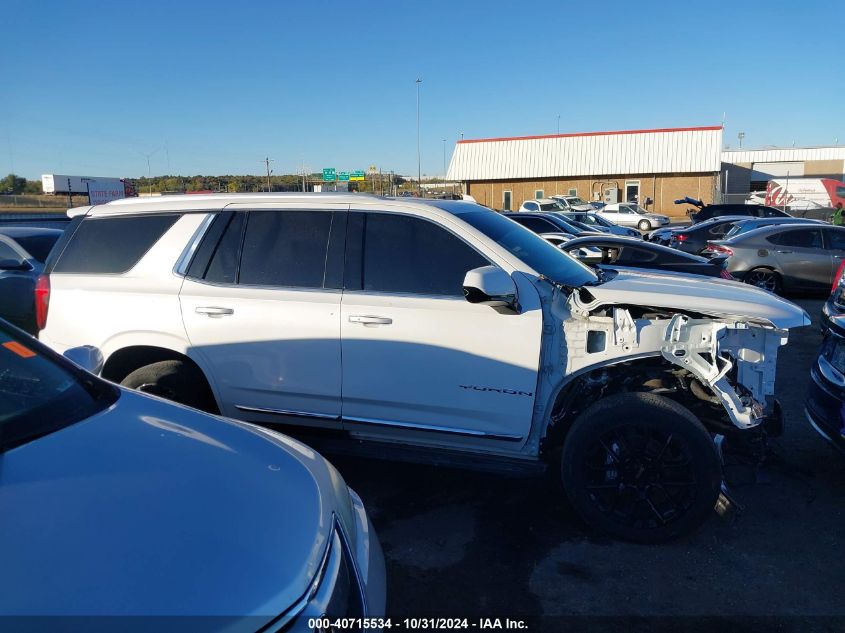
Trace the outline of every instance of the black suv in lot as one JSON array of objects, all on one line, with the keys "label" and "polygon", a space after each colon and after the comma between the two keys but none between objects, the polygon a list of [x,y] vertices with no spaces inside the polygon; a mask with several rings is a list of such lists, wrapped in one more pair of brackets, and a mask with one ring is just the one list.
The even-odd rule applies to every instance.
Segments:
[{"label": "black suv in lot", "polygon": [[698,211],[690,212],[689,216],[693,223],[697,223],[717,217],[728,216],[771,217],[790,217],[788,213],[776,208],[763,205],[729,204],[714,204],[701,207]]}]

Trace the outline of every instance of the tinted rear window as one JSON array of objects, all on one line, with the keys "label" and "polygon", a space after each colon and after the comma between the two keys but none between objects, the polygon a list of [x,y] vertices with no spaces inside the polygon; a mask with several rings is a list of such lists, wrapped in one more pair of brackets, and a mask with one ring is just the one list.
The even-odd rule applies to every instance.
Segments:
[{"label": "tinted rear window", "polygon": [[176,221],[180,217],[177,213],[126,217],[86,218],[82,221],[57,261],[53,271],[57,273],[81,273],[110,274],[126,272],[136,265],[141,258]]}]

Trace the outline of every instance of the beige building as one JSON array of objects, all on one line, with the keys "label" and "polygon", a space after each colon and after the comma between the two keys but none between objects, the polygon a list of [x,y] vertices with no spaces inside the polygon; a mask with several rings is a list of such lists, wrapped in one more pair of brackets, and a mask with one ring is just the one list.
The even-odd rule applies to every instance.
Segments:
[{"label": "beige building", "polygon": [[462,140],[457,143],[449,168],[448,179],[462,182],[465,191],[480,203],[498,210],[517,210],[524,200],[558,194],[577,195],[583,199],[610,202],[637,201],[649,210],[680,217],[685,214],[686,205],[675,205],[674,200],[688,196],[700,199],[707,203],[715,201],[720,191],[722,127],[707,127],[659,129]]}]

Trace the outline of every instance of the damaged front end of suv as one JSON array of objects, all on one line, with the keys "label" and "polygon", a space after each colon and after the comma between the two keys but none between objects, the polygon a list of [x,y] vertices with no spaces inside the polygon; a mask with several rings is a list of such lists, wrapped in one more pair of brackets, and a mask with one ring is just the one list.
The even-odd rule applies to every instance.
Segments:
[{"label": "damaged front end of suv", "polygon": [[[642,541],[661,540],[684,532],[695,515],[712,509],[722,483],[722,444],[738,447],[759,463],[764,459],[767,434],[780,434],[783,425],[780,407],[774,396],[778,347],[786,344],[789,329],[811,323],[802,309],[769,293],[734,282],[649,273],[613,272],[596,285],[541,293],[547,323],[557,324],[545,330],[541,390],[547,394],[543,413],[548,421],[536,438],[539,450],[563,443],[564,483],[573,505],[584,518],[623,538]],[[565,364],[563,378],[550,370]],[[680,464],[696,462],[686,471]]]}]

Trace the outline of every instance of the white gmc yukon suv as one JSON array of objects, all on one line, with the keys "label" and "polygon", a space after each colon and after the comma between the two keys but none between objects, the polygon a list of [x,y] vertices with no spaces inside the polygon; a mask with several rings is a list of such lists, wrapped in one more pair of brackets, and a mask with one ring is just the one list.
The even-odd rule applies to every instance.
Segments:
[{"label": "white gmc yukon suv", "polygon": [[693,276],[594,271],[509,219],[471,202],[386,199],[363,195],[243,194],[133,199],[69,210],[72,222],[52,254],[36,290],[42,340],[56,350],[92,343],[104,353],[106,379],[202,409],[267,426],[293,424],[364,440],[385,456],[415,450],[439,461],[492,462],[505,468],[558,461],[563,485],[572,506],[588,523],[618,538],[658,542],[689,531],[707,518],[721,492],[721,444],[761,437],[780,426],[780,410],[774,398],[776,355],[790,328],[810,324],[806,313],[789,302],[744,284]]}]

